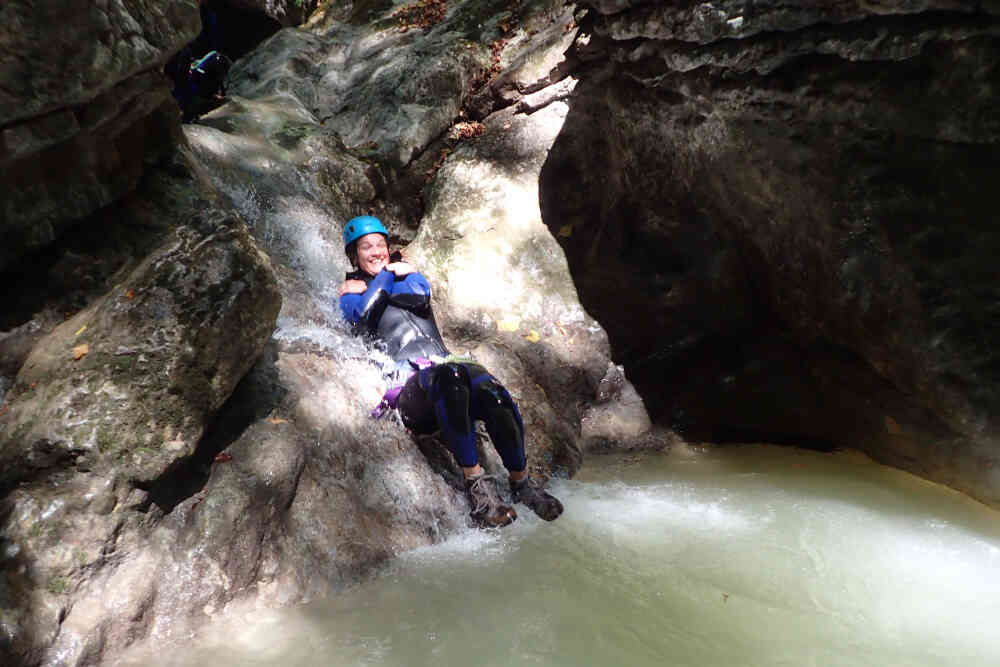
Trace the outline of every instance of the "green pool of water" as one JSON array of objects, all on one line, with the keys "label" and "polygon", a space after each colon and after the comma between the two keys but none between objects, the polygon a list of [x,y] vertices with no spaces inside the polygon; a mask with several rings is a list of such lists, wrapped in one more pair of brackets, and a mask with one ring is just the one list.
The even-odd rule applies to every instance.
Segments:
[{"label": "green pool of water", "polygon": [[374,580],[315,604],[253,613],[220,621],[184,646],[156,652],[156,665],[176,666],[234,664],[290,667],[351,665],[460,667],[490,665],[699,666],[996,666],[1000,658],[1000,515],[961,495],[849,453],[825,454],[774,447],[751,445],[633,456],[593,458],[577,478],[552,484],[567,508],[562,518],[548,525],[524,510],[515,525],[500,531],[468,531],[441,544],[406,554]]}]

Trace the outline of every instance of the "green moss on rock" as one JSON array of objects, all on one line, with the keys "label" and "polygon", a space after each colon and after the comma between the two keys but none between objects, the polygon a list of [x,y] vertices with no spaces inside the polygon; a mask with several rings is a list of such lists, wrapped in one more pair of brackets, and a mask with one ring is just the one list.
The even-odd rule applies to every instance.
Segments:
[{"label": "green moss on rock", "polygon": [[112,355],[110,361],[110,365],[114,372],[118,374],[128,374],[134,369],[138,356],[135,354],[128,354],[124,355]]},{"label": "green moss on rock", "polygon": [[307,137],[314,131],[315,126],[307,124],[297,123],[287,123],[271,137],[278,145],[287,150],[291,150],[295,148]]},{"label": "green moss on rock", "polygon": [[114,447],[114,441],[111,429],[107,424],[103,424],[98,427],[97,436],[97,443],[99,452],[103,454],[111,451]]},{"label": "green moss on rock", "polygon": [[55,595],[60,595],[66,592],[69,587],[69,582],[65,577],[57,576],[53,576],[47,581],[46,588],[49,592]]}]

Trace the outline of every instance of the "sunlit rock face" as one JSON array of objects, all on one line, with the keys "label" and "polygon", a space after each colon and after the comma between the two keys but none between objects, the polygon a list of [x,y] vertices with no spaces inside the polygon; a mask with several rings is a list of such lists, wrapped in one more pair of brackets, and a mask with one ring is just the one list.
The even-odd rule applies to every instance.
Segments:
[{"label": "sunlit rock face", "polygon": [[204,428],[205,419],[220,407],[270,335],[280,302],[267,258],[258,251],[239,219],[208,214],[174,230],[164,243],[103,297],[62,324],[33,348],[5,399],[8,406],[0,449],[3,465],[2,486],[9,487],[70,459],[77,468],[112,467],[128,479],[142,482],[157,478],[174,459],[191,454]]},{"label": "sunlit rock face", "polygon": [[900,2],[869,3],[642,3],[595,2],[573,50],[580,82],[569,100],[570,111],[542,172],[541,192],[543,217],[564,248],[584,305],[607,328],[613,348],[655,417],[694,437],[861,446],[879,459],[959,488],[993,504],[1000,503],[1000,453],[997,448],[998,385],[996,256],[1000,243],[992,186],[1000,159],[996,82],[1000,52],[1000,8],[996,3]]},{"label": "sunlit rock face", "polygon": [[112,202],[135,188],[147,163],[170,152],[180,126],[167,79],[159,72],[167,59],[197,34],[200,26],[197,2],[39,2],[12,0],[0,7],[0,135],[0,231],[5,236],[0,252],[0,270],[25,253],[53,242],[69,224]]},{"label": "sunlit rock face", "polygon": [[[366,149],[372,156],[397,168],[406,165],[428,144],[451,124],[476,76],[489,66],[489,50],[479,39],[480,28],[457,29],[451,24],[443,24],[428,32],[399,30],[399,22],[387,18],[382,28],[333,21],[311,32],[282,31],[231,73],[231,92],[236,95],[258,98],[268,95],[291,95],[327,127],[336,131],[348,146]],[[468,13],[473,10],[460,7],[459,12]]]},{"label": "sunlit rock face", "polygon": [[[513,390],[529,420],[529,448],[540,472],[574,473],[586,448],[656,443],[643,403],[611,359],[604,332],[579,304],[562,252],[540,220],[538,172],[562,126],[574,80],[566,76],[564,52],[575,34],[575,8],[556,2],[536,2],[515,11],[503,4],[461,3],[423,31],[408,27],[395,9],[371,8],[372,16],[356,8],[339,16],[314,17],[312,30],[282,30],[231,71],[232,102],[201,120],[218,131],[195,128],[188,136],[216,173],[241,173],[267,201],[259,226],[275,255],[292,264],[288,249],[299,247],[294,230],[277,220],[294,220],[296,207],[324,208],[338,226],[355,214],[372,211],[382,216],[400,242],[416,237],[406,252],[430,278],[435,290],[435,309],[448,343],[457,352],[473,352]],[[302,322],[302,290],[288,289],[283,317]],[[311,268],[309,281],[333,302],[329,275],[325,284]],[[343,143],[318,151],[321,136],[342,138]],[[316,169],[322,159],[340,171]],[[324,261],[344,265],[338,252]],[[285,172],[292,162],[301,178]],[[330,315],[313,312],[313,322]]]}]

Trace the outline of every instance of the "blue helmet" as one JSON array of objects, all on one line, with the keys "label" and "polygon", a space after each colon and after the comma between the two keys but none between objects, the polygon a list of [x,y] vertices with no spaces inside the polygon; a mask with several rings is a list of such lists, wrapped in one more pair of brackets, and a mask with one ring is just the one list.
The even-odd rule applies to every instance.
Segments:
[{"label": "blue helmet", "polygon": [[380,220],[373,216],[369,216],[365,215],[356,217],[348,221],[345,226],[343,234],[344,238],[345,250],[353,242],[361,237],[371,233],[379,233],[384,235],[388,240],[388,232]]}]

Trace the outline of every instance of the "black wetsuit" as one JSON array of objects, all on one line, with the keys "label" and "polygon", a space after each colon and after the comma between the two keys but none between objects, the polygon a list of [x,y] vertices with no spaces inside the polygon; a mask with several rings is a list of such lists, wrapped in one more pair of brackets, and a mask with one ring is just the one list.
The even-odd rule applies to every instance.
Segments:
[{"label": "black wetsuit", "polygon": [[435,356],[445,357],[450,354],[443,343],[431,310],[429,282],[419,273],[412,273],[400,278],[384,269],[378,276],[372,277],[362,271],[347,274],[347,280],[363,280],[369,286],[364,294],[344,294],[340,300],[341,310],[347,320],[353,324],[357,332],[368,335],[383,342],[387,348],[387,352],[395,361],[400,362],[421,357],[429,359]]},{"label": "black wetsuit", "polygon": [[[478,463],[474,425],[475,420],[482,420],[506,468],[517,472],[525,470],[526,462],[523,441],[523,421],[515,403],[505,388],[483,366],[469,360],[450,360],[433,316],[430,300],[430,286],[422,274],[416,272],[400,277],[384,270],[374,277],[360,271],[348,274],[347,279],[364,280],[369,288],[362,294],[346,294],[340,297],[340,308],[346,319],[354,325],[358,333],[368,335],[384,343],[390,356],[401,365],[413,364],[413,370],[399,394],[396,405],[406,426],[417,433],[429,433],[438,429],[461,466],[472,467]],[[436,362],[426,367],[425,361]]]}]

